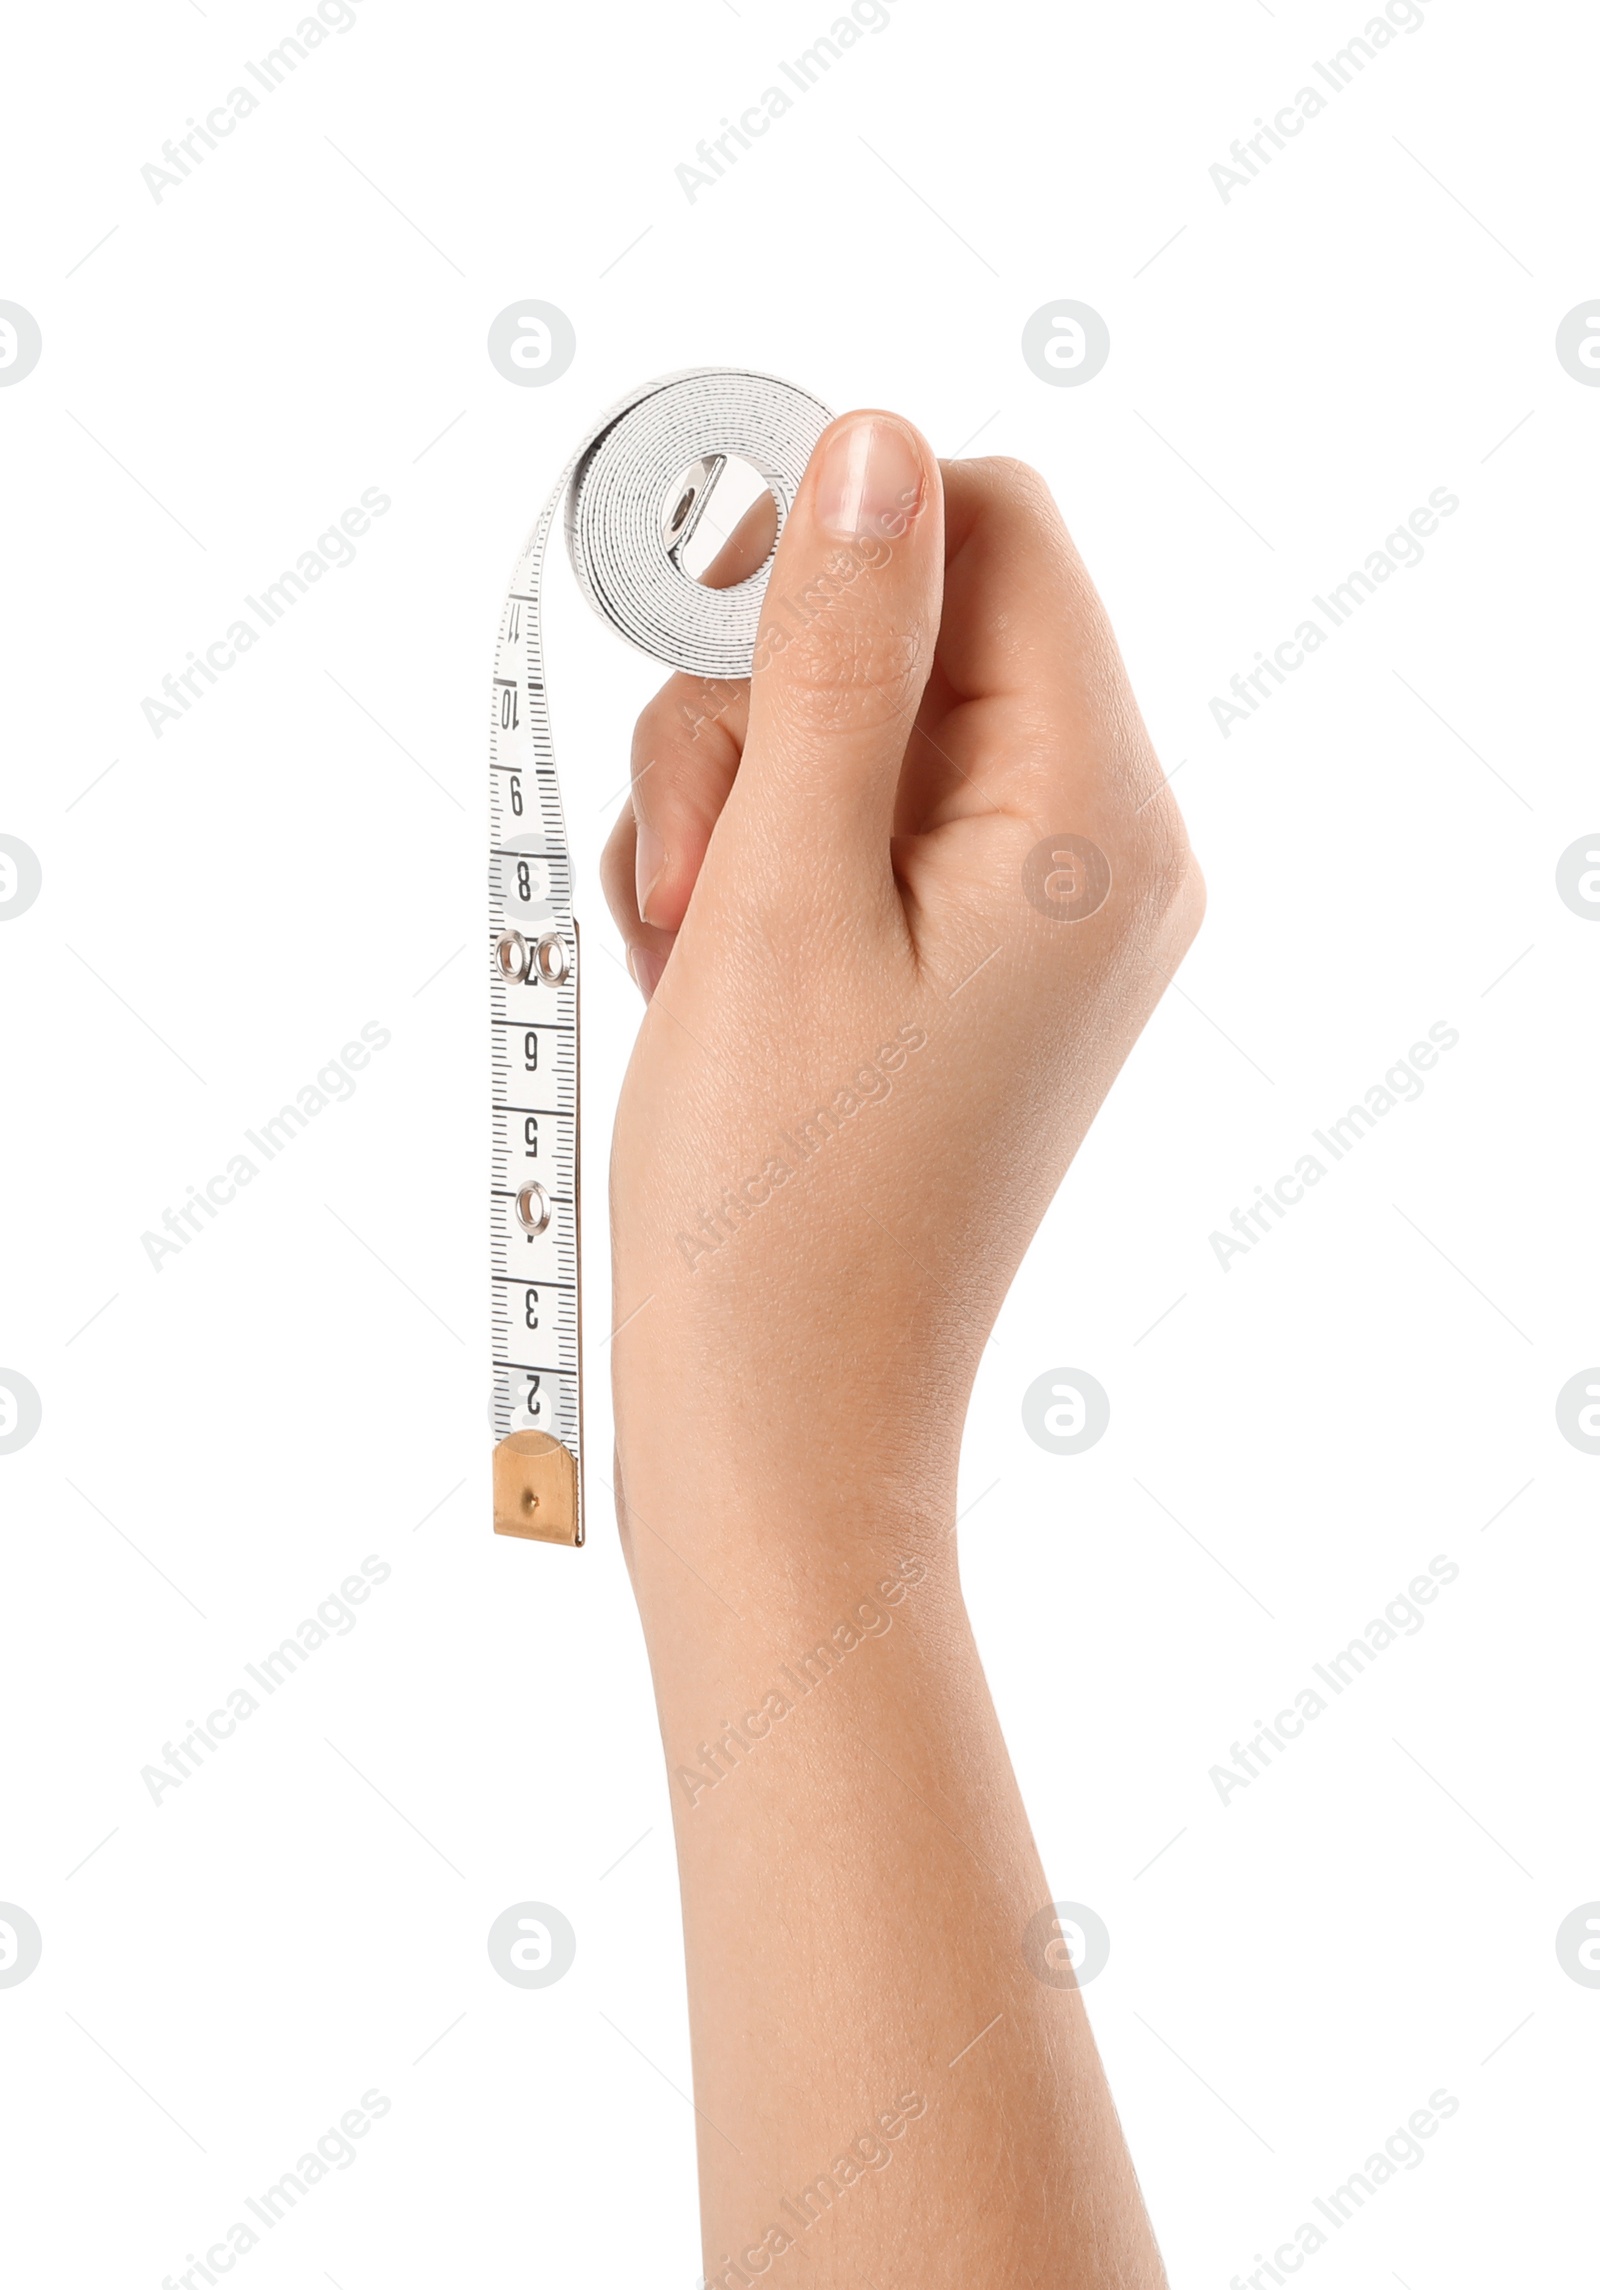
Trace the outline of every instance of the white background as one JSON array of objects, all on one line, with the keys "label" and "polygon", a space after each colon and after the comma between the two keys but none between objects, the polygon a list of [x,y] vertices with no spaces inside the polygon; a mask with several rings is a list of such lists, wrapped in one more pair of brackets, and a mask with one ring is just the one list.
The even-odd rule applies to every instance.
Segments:
[{"label": "white background", "polygon": [[[43,1395],[39,1436],[0,1462],[5,1800],[0,1887],[43,1931],[40,1968],[0,1996],[10,2272],[30,2285],[161,2284],[373,2086],[392,2111],[241,2265],[248,2285],[695,2281],[697,2268],[686,2034],[669,1816],[644,1659],[609,1514],[604,1374],[588,1390],[592,1543],[574,1556],[488,1532],[484,1275],[483,720],[499,594],[546,487],[598,409],[653,372],[744,363],[1043,468],[1101,585],[1210,883],[1210,919],[1048,1216],[1000,1323],[966,1434],[963,1575],[1054,1890],[1105,1917],[1113,1954],[1087,1997],[1175,2284],[1226,2286],[1442,2086],[1460,2111],[1309,2265],[1318,2288],[1574,2279],[1581,2186],[1595,2155],[1597,1993],[1562,1972],[1555,1928],[1600,1888],[1593,1796],[1597,1461],[1559,1435],[1554,1394],[1597,1359],[1592,992],[1600,931],[1556,897],[1557,857],[1598,825],[1592,685],[1597,394],[1557,364],[1557,322],[1596,293],[1593,19],[1442,0],[1226,204],[1207,171],[1363,25],[1361,0],[1022,10],[907,0],[693,203],[673,170],[829,26],[830,0],[705,0],[601,12],[374,0],[159,203],[139,171],[295,26],[294,0],[164,0],[12,17],[0,291],[40,321],[39,368],[0,397],[7,691],[0,826],[39,854],[43,895],[0,932],[6,1122],[0,1357]],[[652,671],[589,619],[558,562],[550,615],[554,705],[584,900],[588,1187],[601,1199],[611,1103],[638,1014],[593,873]],[[1440,1552],[1460,1577],[1268,1774],[1222,1804],[1208,1772]],[[139,1774],[371,1552],[393,1571],[340,1635],[158,1807]],[[1460,510],[1267,705],[1224,741],[1208,704],[1442,485]],[[393,505],[338,569],[157,741],[140,706],[371,486]],[[1460,1044],[1256,1249],[1221,1269],[1208,1238],[1441,1019]],[[304,1135],[158,1273],[140,1241],[370,1019],[393,1041]],[[511,387],[484,352],[493,315],[532,295],[572,316],[578,357],[549,388]],[[1112,358],[1090,386],[1049,388],[1021,360],[1024,320],[1063,295],[1105,315]],[[495,1977],[489,1922],[524,1899],[558,1904],[579,1936],[574,1970],[536,1993]],[[1111,1429],[1077,1459],[1029,1443],[1020,1393],[1064,1364],[1104,1383]],[[589,1221],[590,1326],[605,1328],[604,1218]]]}]

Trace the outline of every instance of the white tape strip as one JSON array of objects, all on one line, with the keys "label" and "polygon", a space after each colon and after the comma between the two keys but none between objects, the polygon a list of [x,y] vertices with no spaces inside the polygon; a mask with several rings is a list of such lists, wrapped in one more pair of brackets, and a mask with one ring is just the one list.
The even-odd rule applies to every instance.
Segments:
[{"label": "white tape strip", "polygon": [[578,950],[570,859],[550,728],[539,606],[549,529],[565,503],[568,552],[593,608],[630,643],[668,667],[722,680],[749,675],[769,564],[733,589],[710,590],[683,570],[682,555],[728,458],[747,460],[764,476],[778,503],[780,529],[830,410],[807,393],[770,376],[704,368],[646,385],[610,411],[578,448],[541,514],[516,566],[499,631],[491,721],[490,940],[494,1133],[490,1234],[493,1284],[493,1430],[497,1448],[515,1433],[545,1432],[566,1447],[579,1471],[574,1529],[548,1538],[581,1542],[582,1397]]}]

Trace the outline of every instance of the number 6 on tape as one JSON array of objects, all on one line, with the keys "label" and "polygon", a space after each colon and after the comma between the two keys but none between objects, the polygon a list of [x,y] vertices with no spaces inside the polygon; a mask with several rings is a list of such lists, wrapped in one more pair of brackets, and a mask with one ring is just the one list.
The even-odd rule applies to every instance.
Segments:
[{"label": "number 6 on tape", "polygon": [[584,1542],[579,1103],[579,968],[571,860],[554,757],[540,624],[540,597],[549,532],[562,505],[570,559],[592,607],[628,641],[667,667],[721,680],[749,676],[770,560],[737,587],[712,591],[684,570],[683,551],[730,456],[747,460],[765,477],[778,505],[780,532],[812,449],[832,415],[819,400],[781,380],[737,370],[697,369],[647,385],[614,407],[579,446],[545,505],[517,564],[499,628],[491,718],[490,992],[492,1008],[493,1525],[497,1533],[576,1546]]}]

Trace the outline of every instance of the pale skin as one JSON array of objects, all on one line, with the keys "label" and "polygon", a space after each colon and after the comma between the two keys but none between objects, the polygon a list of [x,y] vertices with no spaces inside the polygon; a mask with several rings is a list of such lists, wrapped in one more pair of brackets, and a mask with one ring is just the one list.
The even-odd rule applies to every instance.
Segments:
[{"label": "pale skin", "polygon": [[[673,1799],[684,1909],[706,2279],[786,2290],[1158,2290],[1166,2279],[1077,1988],[1041,1980],[1029,1923],[1051,1899],[961,1600],[955,1537],[957,1452],[974,1372],[1009,1284],[1074,1152],[1199,925],[1204,891],[1101,605],[1042,480],[1014,462],[939,463],[908,422],[862,412],[824,433],[776,552],[751,681],[719,686],[675,676],[639,721],[632,798],[606,851],[605,890],[649,1004],[619,1103],[612,1162],[618,1515],[653,1671]],[[1068,922],[1024,895],[1029,855],[1070,833],[1107,855],[1112,889],[1096,911]],[[767,535],[748,519],[723,555],[721,586],[763,558]]]}]

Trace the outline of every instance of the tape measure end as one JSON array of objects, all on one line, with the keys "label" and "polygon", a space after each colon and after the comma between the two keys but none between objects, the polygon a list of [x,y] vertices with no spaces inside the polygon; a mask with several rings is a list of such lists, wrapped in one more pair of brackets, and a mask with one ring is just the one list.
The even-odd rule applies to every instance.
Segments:
[{"label": "tape measure end", "polygon": [[583,1540],[577,1461],[570,1450],[552,1435],[531,1430],[513,1432],[498,1442],[493,1452],[493,1531],[520,1539],[580,1547]]}]

